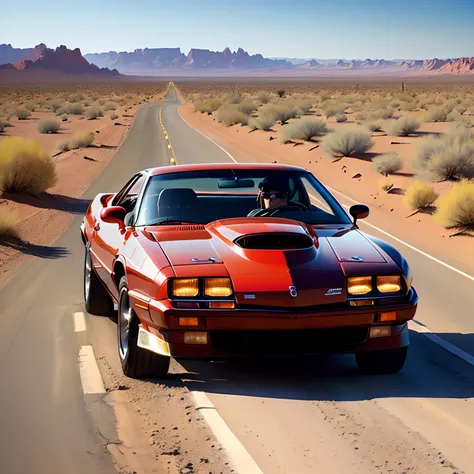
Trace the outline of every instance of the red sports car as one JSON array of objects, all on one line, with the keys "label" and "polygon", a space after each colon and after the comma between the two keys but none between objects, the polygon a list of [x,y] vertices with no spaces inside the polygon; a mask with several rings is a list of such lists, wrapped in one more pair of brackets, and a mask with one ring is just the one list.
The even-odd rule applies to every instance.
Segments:
[{"label": "red sports car", "polygon": [[300,167],[265,164],[229,164],[172,165],[138,172],[117,194],[98,194],[90,204],[80,229],[85,246],[84,295],[86,309],[90,314],[104,315],[118,309],[118,347],[124,373],[131,377],[164,376],[168,370],[170,358],[225,358],[235,356],[280,355],[322,353],[355,353],[358,368],[367,373],[388,373],[400,370],[405,361],[409,339],[407,321],[414,317],[418,300],[409,267],[403,256],[388,243],[361,232],[356,222],[369,214],[369,208],[361,204],[352,206],[348,213],[313,174]]}]

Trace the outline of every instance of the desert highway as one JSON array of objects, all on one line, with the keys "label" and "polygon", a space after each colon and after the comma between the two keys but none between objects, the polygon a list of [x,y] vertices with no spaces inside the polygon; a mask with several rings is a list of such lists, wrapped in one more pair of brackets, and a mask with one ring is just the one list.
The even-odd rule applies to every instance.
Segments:
[{"label": "desert highway", "polygon": [[[416,323],[410,327],[411,346],[405,368],[396,375],[367,377],[358,373],[352,356],[330,356],[268,361],[214,363],[184,360],[177,370],[189,391],[205,394],[226,426],[237,438],[238,450],[226,445],[229,436],[222,436],[222,423],[211,427],[229,454],[229,466],[222,466],[221,472],[254,472],[300,474],[313,473],[474,473],[474,312],[473,305],[474,281],[391,239],[365,224],[360,224],[363,230],[392,243],[403,252],[412,267],[420,300]],[[98,365],[102,371],[105,363],[117,366],[116,324],[110,319],[85,315],[82,295],[83,247],[78,230],[82,213],[78,211],[72,225],[54,244],[50,255],[59,258],[36,258],[21,269],[0,291],[0,472],[7,474],[107,474],[117,472],[106,448],[119,441],[113,409],[103,400],[107,397],[95,360],[97,354],[102,355]],[[252,161],[251,157],[229,149],[228,153],[183,121],[179,113],[180,98],[172,84],[165,98],[160,102],[142,107],[137,114],[128,136],[109,165],[83,196],[86,201],[99,192],[114,192],[121,188],[134,172],[151,166],[205,162]],[[239,469],[244,455],[253,460],[248,470]],[[345,205],[352,203],[337,195]]]}]

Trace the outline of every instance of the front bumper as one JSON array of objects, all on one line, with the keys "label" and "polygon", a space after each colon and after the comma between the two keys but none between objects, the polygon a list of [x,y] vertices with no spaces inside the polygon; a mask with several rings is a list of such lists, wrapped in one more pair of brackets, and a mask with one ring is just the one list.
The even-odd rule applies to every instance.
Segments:
[{"label": "front bumper", "polygon": [[[172,356],[186,358],[209,358],[254,355],[333,353],[350,353],[362,351],[390,349],[402,347],[409,345],[408,331],[406,322],[414,317],[417,308],[418,298],[415,288],[411,288],[404,302],[380,306],[334,308],[315,311],[264,309],[202,310],[177,309],[167,300],[148,302],[150,326],[144,328],[167,342]],[[184,342],[184,334],[191,332],[207,332],[207,344],[188,344]],[[370,338],[370,328],[374,326],[391,326],[391,334],[386,337]],[[179,316],[198,317],[198,326],[188,327],[179,326]],[[396,319],[386,323],[379,323],[380,312],[396,312]]]}]

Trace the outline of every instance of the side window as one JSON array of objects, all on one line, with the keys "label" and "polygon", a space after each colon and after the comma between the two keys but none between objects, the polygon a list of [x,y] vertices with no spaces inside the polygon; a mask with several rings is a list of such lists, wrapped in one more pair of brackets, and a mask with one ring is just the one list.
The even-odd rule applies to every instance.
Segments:
[{"label": "side window", "polygon": [[118,201],[116,205],[124,207],[127,210],[127,214],[133,211],[135,207],[137,200],[138,195],[145,181],[145,176],[139,175],[130,185],[128,189],[120,196]]}]

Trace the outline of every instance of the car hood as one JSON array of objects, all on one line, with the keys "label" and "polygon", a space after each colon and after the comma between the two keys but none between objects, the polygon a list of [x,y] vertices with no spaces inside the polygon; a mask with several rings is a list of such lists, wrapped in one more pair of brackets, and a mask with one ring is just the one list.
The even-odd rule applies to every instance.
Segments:
[{"label": "car hood", "polygon": [[204,226],[173,227],[172,229],[148,228],[162,248],[177,276],[231,276],[237,303],[242,305],[263,306],[300,307],[346,302],[346,276],[369,274],[375,271],[389,273],[387,266],[394,272],[393,263],[386,254],[357,230],[334,231],[323,237],[318,235],[311,226],[287,219],[267,218],[236,218],[216,221]]}]

